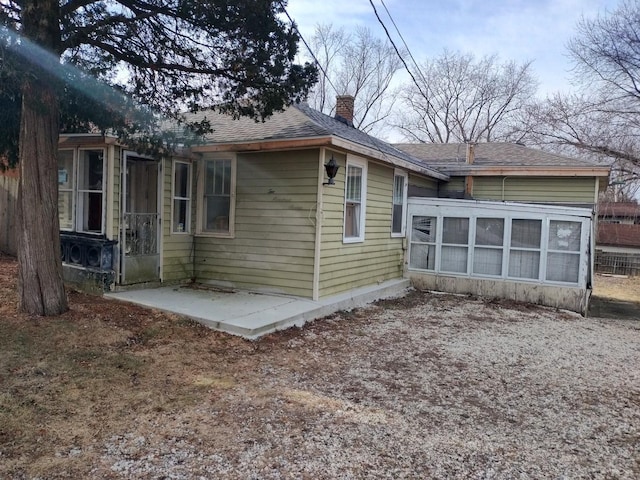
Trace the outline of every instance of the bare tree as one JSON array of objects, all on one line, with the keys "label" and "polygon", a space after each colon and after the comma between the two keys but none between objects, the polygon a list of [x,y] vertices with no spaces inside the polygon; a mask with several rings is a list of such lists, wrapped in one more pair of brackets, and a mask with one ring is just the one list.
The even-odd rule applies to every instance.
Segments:
[{"label": "bare tree", "polygon": [[405,86],[402,98],[406,108],[399,116],[396,126],[409,141],[442,143],[457,142],[519,141],[521,135],[515,126],[521,110],[529,101],[537,89],[537,82],[531,71],[531,62],[520,64],[513,62],[500,63],[497,56],[486,56],[478,60],[471,54],[453,53],[445,50],[441,56],[422,65],[414,83]]},{"label": "bare tree", "polygon": [[567,46],[574,63],[576,80],[581,91],[577,94],[552,96],[530,111],[528,143],[536,143],[546,148],[560,149],[576,155],[586,156],[612,164],[612,179],[618,191],[633,196],[636,192],[640,178],[640,3],[633,1],[624,1],[614,10],[592,19],[583,18],[577,26],[577,33]]},{"label": "bare tree", "polygon": [[393,91],[392,82],[402,63],[390,44],[375,37],[367,27],[357,27],[353,33],[349,34],[342,28],[336,28],[330,25],[317,25],[311,44],[320,66],[319,81],[309,97],[310,105],[323,112],[331,115],[335,113],[335,95],[352,95],[355,99],[354,126],[368,133],[380,133],[381,126],[389,116],[393,108],[396,96]]}]

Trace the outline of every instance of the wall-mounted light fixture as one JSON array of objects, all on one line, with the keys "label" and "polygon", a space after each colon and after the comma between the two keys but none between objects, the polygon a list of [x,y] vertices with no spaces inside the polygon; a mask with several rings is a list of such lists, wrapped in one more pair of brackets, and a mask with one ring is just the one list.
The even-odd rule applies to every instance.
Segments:
[{"label": "wall-mounted light fixture", "polygon": [[328,179],[328,182],[324,182],[323,185],[335,185],[334,179],[338,172],[339,166],[333,157],[324,165]]}]

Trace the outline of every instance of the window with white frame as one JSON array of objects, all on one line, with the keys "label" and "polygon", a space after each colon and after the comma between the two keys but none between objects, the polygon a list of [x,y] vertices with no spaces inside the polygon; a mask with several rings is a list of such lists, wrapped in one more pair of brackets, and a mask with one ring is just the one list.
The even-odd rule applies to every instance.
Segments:
[{"label": "window with white frame", "polygon": [[477,218],[476,223],[472,274],[494,276],[501,276],[503,263],[505,222],[504,218]]},{"label": "window with white frame", "polygon": [[396,170],[394,174],[393,193],[392,228],[392,236],[397,237],[404,237],[406,232],[406,216],[407,194],[407,189],[408,177],[406,172]]},{"label": "window with white frame", "polygon": [[540,275],[541,245],[542,225],[542,220],[536,219],[513,219],[511,223],[511,234],[508,275],[513,278],[538,279]]},{"label": "window with white frame", "polygon": [[487,277],[578,285],[584,285],[585,273],[588,268],[587,246],[590,220],[576,217],[553,218],[532,214],[530,218],[510,218],[507,214],[503,217],[497,216],[459,218],[448,216],[444,211],[442,215],[426,216],[412,215],[409,254],[409,269],[479,277]]},{"label": "window with white frame", "polygon": [[90,233],[104,233],[104,218],[105,214],[104,201],[104,193],[105,189],[104,172],[106,166],[103,149],[80,149],[76,150],[59,150],[58,155],[59,216],[61,229]]},{"label": "window with white frame", "polygon": [[581,226],[581,222],[550,220],[547,253],[546,278],[549,281],[553,281],[574,283],[578,282],[580,267]]},{"label": "window with white frame", "polygon": [[233,236],[235,188],[235,158],[223,158],[221,159],[210,159],[204,160],[203,164],[201,194],[202,203],[201,205],[200,232],[227,236]]},{"label": "window with white frame", "polygon": [[411,233],[411,244],[409,264],[411,268],[427,270],[435,270],[435,265],[437,238],[437,217],[415,216],[412,218]]},{"label": "window with white frame", "polygon": [[172,206],[172,233],[189,233],[191,220],[191,163],[179,161],[175,160],[173,164]]},{"label": "window with white frame", "polygon": [[367,163],[363,161],[348,158],[347,162],[345,188],[344,229],[343,240],[345,243],[352,242],[359,242],[364,241],[365,219],[365,212]]},{"label": "window with white frame", "polygon": [[469,237],[469,218],[444,217],[442,225],[441,267],[441,270],[446,272],[463,273],[467,272],[468,251]]},{"label": "window with white frame", "polygon": [[74,225],[73,221],[74,191],[74,181],[75,177],[74,160],[74,150],[60,150],[58,153],[58,206],[60,229],[65,230],[73,230]]}]

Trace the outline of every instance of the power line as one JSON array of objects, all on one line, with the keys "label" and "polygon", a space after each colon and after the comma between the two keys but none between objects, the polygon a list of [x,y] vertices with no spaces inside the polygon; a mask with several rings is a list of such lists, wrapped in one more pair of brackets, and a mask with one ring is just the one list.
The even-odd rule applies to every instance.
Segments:
[{"label": "power line", "polygon": [[298,34],[300,38],[306,47],[309,53],[323,74],[325,79],[338,95],[340,94],[338,90],[331,81],[327,73],[320,63],[307,42],[297,27],[294,21],[286,9],[282,1],[278,1],[285,14],[289,20],[292,26]]},{"label": "power line", "polygon": [[[375,5],[372,0],[369,0],[378,21],[383,28],[387,37],[397,54],[411,78],[423,97],[427,98],[427,96],[417,81],[400,52],[390,34],[386,26],[380,16]],[[415,60],[407,47],[407,51],[415,64]],[[424,77],[418,68],[423,80],[424,82]],[[392,22],[395,24],[392,18]],[[384,5],[384,2],[381,3]],[[405,46],[406,48],[406,41]],[[396,28],[397,31],[397,25]]]},{"label": "power line", "polygon": [[396,31],[402,41],[404,46],[414,65],[422,80],[426,86],[427,82],[420,68],[411,52],[410,48],[405,40],[398,27],[390,12],[385,3],[384,0],[380,0],[380,1],[384,8]]}]

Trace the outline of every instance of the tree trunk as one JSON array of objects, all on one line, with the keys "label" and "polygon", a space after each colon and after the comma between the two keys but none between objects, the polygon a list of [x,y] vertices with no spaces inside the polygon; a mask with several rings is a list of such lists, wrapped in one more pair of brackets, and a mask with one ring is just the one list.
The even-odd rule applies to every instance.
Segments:
[{"label": "tree trunk", "polygon": [[58,212],[57,155],[59,131],[59,107],[55,84],[55,77],[49,69],[59,66],[60,22],[59,0],[25,0],[22,5],[23,17],[23,36],[43,49],[37,65],[33,64],[27,66],[22,86],[22,105],[19,138],[19,155],[20,177],[18,196],[19,229],[17,234],[19,271],[18,287],[21,310],[32,315],[53,316],[69,310],[63,282]]},{"label": "tree trunk", "polygon": [[58,211],[57,158],[59,119],[58,101],[54,89],[44,81],[26,79],[23,84],[23,94],[19,146],[20,179],[18,197],[19,232],[18,239],[19,281],[18,285],[21,310],[30,314],[49,316],[65,312],[68,308],[62,274]]}]

